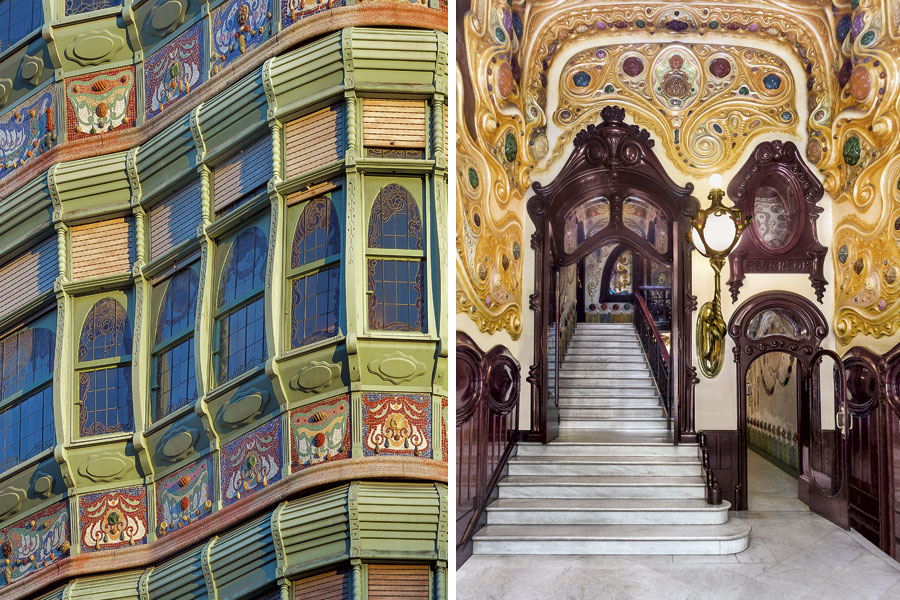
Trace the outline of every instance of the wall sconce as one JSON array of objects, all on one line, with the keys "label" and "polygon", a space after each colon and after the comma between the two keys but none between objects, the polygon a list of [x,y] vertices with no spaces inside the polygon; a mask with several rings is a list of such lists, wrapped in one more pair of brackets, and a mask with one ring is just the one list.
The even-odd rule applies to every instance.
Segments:
[{"label": "wall sconce", "polygon": [[726,326],[721,312],[720,291],[721,270],[727,256],[738,242],[743,231],[750,222],[751,216],[743,217],[741,209],[725,207],[722,203],[725,193],[721,188],[722,176],[714,173],[710,178],[711,189],[707,198],[712,202],[709,207],[700,211],[691,218],[691,230],[689,240],[702,256],[708,258],[714,272],[715,279],[713,300],[704,304],[699,310],[696,332],[697,356],[701,372],[708,378],[714,378],[721,370],[724,356],[724,341],[726,337]]}]

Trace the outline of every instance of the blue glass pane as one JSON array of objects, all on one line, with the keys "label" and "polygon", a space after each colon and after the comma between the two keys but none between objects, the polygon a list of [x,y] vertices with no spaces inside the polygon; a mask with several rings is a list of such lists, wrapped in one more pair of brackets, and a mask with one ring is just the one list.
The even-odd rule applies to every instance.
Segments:
[{"label": "blue glass pane", "polygon": [[330,199],[326,198],[316,198],[307,203],[300,216],[295,232],[292,246],[291,267],[294,268],[340,253],[340,230],[334,207]]},{"label": "blue glass pane", "polygon": [[83,326],[79,346],[78,361],[87,361],[120,356],[131,355],[131,334],[126,312],[120,303],[111,298],[104,298],[95,303],[88,314]]},{"label": "blue glass pane", "polygon": [[258,227],[250,227],[237,236],[231,246],[225,259],[219,286],[218,302],[217,306],[221,307],[262,288],[265,281],[267,250],[267,237]]},{"label": "blue glass pane", "polygon": [[424,260],[401,260],[369,259],[368,264],[368,279],[369,301],[368,308],[370,328],[380,330],[403,331],[424,331]]},{"label": "blue glass pane", "polygon": [[23,38],[43,24],[43,14],[41,0],[0,0],[0,52],[5,50]]},{"label": "blue glass pane", "polygon": [[55,445],[52,411],[52,387],[45,387],[40,391],[22,401],[20,405],[20,430],[21,434],[20,447],[20,461],[25,460]]},{"label": "blue glass pane", "polygon": [[262,296],[217,320],[219,325],[219,336],[218,345],[219,353],[217,374],[219,383],[223,383],[263,363],[267,356],[265,340],[264,304]]},{"label": "blue glass pane", "polygon": [[81,404],[79,430],[81,436],[88,436],[114,432],[129,431],[133,430],[132,397],[130,366],[122,366],[80,373],[79,397]]},{"label": "blue glass pane", "polygon": [[0,414],[0,471],[4,471],[14,466],[19,463],[20,415],[20,409],[18,404]]},{"label": "blue glass pane", "polygon": [[340,276],[340,268],[336,266],[292,280],[291,346],[297,347],[337,335],[338,327]]},{"label": "blue glass pane", "polygon": [[368,235],[368,247],[373,248],[419,250],[423,249],[423,234],[422,223],[415,200],[409,191],[401,185],[392,183],[387,185],[380,190],[373,203],[370,216]]},{"label": "blue glass pane", "polygon": [[44,328],[22,330],[0,341],[0,398],[6,398],[48,379],[52,375],[55,332]]},{"label": "blue glass pane", "polygon": [[159,343],[193,327],[199,283],[199,278],[196,272],[191,268],[185,268],[174,275],[169,281],[160,310],[155,343]]},{"label": "blue glass pane", "polygon": [[194,341],[192,337],[157,356],[157,376],[156,380],[157,392],[156,412],[155,417],[160,418],[196,400],[197,396],[194,361]]}]

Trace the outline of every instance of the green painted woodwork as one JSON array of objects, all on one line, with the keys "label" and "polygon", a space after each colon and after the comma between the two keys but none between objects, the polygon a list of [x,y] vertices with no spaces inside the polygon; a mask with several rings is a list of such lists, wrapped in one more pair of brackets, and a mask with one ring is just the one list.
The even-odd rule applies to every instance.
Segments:
[{"label": "green painted woodwork", "polygon": [[74,580],[65,591],[64,598],[68,600],[95,600],[99,598],[122,600],[140,600],[139,583],[143,571],[130,571],[123,573],[110,574],[94,577],[88,577]]},{"label": "green painted woodwork", "polygon": [[147,574],[147,596],[156,600],[199,600],[209,598],[203,571],[201,556],[201,549],[197,548],[189,552],[181,554],[156,567]]},{"label": "green painted woodwork", "polygon": [[246,77],[217,96],[212,100],[201,105],[198,110],[197,119],[198,128],[201,133],[206,157],[211,161],[217,156],[231,155],[240,146],[258,137],[266,127],[266,117],[267,109],[265,92],[260,73],[257,71]]},{"label": "green painted woodwork", "polygon": [[254,592],[258,590],[262,582],[274,582],[276,578],[277,560],[271,529],[271,516],[267,515],[216,539],[209,549],[209,567],[212,573],[218,597],[223,598],[233,598],[252,597]]},{"label": "green painted woodwork", "polygon": [[345,65],[342,56],[341,42],[347,30],[343,32],[331,34],[315,42],[297,50],[269,60],[263,67],[262,72],[263,81],[269,102],[269,117],[277,117],[284,122],[291,120],[292,114],[320,103],[327,104],[329,98],[343,94]]},{"label": "green painted woodwork", "polygon": [[285,503],[273,519],[272,527],[277,528],[280,541],[279,553],[288,572],[301,572],[350,558],[350,519],[348,507],[348,495],[351,485],[345,485],[311,495],[297,501]]},{"label": "green painted woodwork", "polygon": [[177,182],[195,176],[198,162],[196,148],[191,129],[190,115],[187,115],[139,147],[136,153],[136,169],[139,181],[142,202],[151,203],[163,193],[175,187]]}]

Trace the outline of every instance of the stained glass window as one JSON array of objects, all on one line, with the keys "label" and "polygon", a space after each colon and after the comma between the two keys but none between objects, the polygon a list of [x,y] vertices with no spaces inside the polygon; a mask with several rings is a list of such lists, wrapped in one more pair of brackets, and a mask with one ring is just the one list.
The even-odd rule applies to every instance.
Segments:
[{"label": "stained glass window", "polygon": [[423,226],[416,200],[407,188],[397,183],[389,183],[381,188],[374,199],[369,217],[368,238],[369,255],[367,265],[368,321],[370,329],[392,331],[425,331],[425,271]]},{"label": "stained glass window", "polygon": [[93,305],[84,322],[79,340],[78,360],[80,364],[90,361],[95,361],[86,369],[81,369],[78,374],[79,435],[86,436],[132,431],[133,427],[133,413],[130,356],[131,352],[131,327],[126,310],[117,299],[107,297],[98,301]]},{"label": "stained glass window", "polygon": [[158,286],[164,295],[160,307],[153,353],[155,364],[154,401],[154,417],[158,419],[196,401],[197,391],[194,362],[194,344],[193,331],[199,282],[196,266],[192,265],[182,269]]},{"label": "stained glass window", "polygon": [[52,379],[55,333],[49,328],[35,327],[21,330],[0,340],[0,400],[3,404],[0,414],[0,473],[55,445],[55,436],[52,406]]},{"label": "stained glass window", "polygon": [[267,356],[265,333],[264,291],[267,253],[267,238],[260,228],[252,226],[239,233],[228,246],[220,278],[217,303],[215,360],[218,383],[223,383],[264,363]]},{"label": "stained glass window", "polygon": [[122,5],[122,0],[66,0],[65,4],[66,10],[66,15],[73,15]]},{"label": "stained glass window", "polygon": [[292,349],[298,347],[335,336],[338,332],[340,297],[340,267],[341,237],[337,214],[331,199],[324,196],[309,200],[301,211],[294,234],[290,263],[291,322],[290,341]]},{"label": "stained glass window", "polygon": [[42,26],[43,22],[42,0],[0,0],[0,52],[4,51]]}]

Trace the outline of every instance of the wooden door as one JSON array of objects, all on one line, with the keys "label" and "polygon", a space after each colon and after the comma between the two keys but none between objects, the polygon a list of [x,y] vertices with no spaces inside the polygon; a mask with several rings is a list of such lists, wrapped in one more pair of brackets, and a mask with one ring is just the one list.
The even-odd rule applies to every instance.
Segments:
[{"label": "wooden door", "polygon": [[849,426],[849,413],[847,409],[845,369],[841,358],[832,350],[819,350],[815,354],[805,375],[810,393],[809,412],[809,505],[811,510],[845,529],[849,529],[846,447],[846,436]]}]

